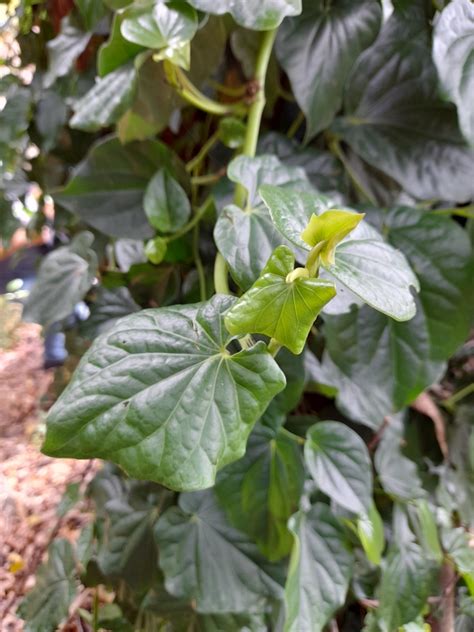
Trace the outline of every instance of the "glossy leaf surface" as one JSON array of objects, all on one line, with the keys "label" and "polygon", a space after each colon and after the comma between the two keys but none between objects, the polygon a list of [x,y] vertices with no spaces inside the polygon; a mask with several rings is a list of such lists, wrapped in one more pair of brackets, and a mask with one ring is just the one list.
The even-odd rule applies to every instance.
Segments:
[{"label": "glossy leaf surface", "polygon": [[212,0],[190,0],[190,2],[195,8],[213,14],[223,14],[229,12],[238,24],[250,29],[261,30],[268,30],[277,27],[281,22],[285,16],[296,15],[301,11],[301,0],[220,0],[218,4]]}]

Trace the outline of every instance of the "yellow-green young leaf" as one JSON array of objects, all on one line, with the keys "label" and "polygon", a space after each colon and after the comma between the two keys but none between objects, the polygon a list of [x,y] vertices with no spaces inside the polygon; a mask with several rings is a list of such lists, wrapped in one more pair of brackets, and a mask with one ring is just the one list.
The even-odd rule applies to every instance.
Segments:
[{"label": "yellow-green young leaf", "polygon": [[335,261],[335,247],[339,243],[350,233],[356,228],[365,215],[348,211],[334,209],[326,211],[319,215],[313,214],[307,226],[301,235],[302,240],[313,248],[319,246],[318,251],[319,256],[324,264],[333,264]]},{"label": "yellow-green young leaf", "polygon": [[431,556],[435,558],[437,562],[441,562],[443,555],[439,540],[436,522],[433,514],[426,500],[424,499],[419,499],[415,502],[421,533],[421,537],[420,539],[425,548]]},{"label": "yellow-green young leaf", "polygon": [[167,248],[167,244],[166,240],[160,237],[156,237],[156,238],[148,241],[145,247],[145,254],[148,260],[152,263],[156,265],[162,262],[166,254]]},{"label": "yellow-green young leaf", "polygon": [[225,331],[223,316],[236,299],[218,295],[206,303],[145,310],[122,319],[110,330],[97,338],[84,356],[69,385],[49,412],[43,452],[52,455],[79,458],[103,458],[117,463],[132,476],[159,482],[175,490],[194,490],[213,486],[217,469],[243,456],[248,436],[254,424],[261,416],[274,396],[285,387],[285,377],[262,342],[232,355],[225,349],[233,339]]},{"label": "yellow-green young leaf", "polygon": [[381,559],[381,555],[384,549],[385,544],[383,524],[382,519],[373,501],[367,514],[360,516],[357,521],[357,532],[362,545],[369,561],[373,564],[380,565]]},{"label": "yellow-green young leaf", "polygon": [[280,246],[272,254],[260,277],[229,311],[225,318],[226,328],[234,335],[242,335],[250,333],[258,333],[267,335],[296,354],[301,353],[312,325],[322,307],[336,295],[335,285],[330,282],[308,277],[308,271],[302,268],[294,269],[295,257],[287,246]]}]

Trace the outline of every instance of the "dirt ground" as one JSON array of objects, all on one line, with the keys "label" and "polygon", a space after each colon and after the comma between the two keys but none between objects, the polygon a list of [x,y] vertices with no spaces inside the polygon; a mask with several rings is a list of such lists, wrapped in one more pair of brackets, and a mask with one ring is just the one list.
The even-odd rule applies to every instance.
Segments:
[{"label": "dirt ground", "polygon": [[[43,351],[39,328],[35,325],[22,324],[15,331],[13,345],[6,350],[0,348],[0,632],[15,632],[23,629],[23,623],[14,615],[17,605],[23,594],[34,585],[34,574],[54,533],[72,539],[76,539],[80,528],[89,518],[87,511],[80,505],[69,512],[62,520],[57,519],[56,508],[68,483],[81,481],[84,487],[92,476],[96,465],[90,462],[50,458],[39,453],[44,428],[45,402],[48,398],[47,393],[53,382],[53,370],[43,371]],[[75,629],[70,622],[66,629],[70,631]]]}]

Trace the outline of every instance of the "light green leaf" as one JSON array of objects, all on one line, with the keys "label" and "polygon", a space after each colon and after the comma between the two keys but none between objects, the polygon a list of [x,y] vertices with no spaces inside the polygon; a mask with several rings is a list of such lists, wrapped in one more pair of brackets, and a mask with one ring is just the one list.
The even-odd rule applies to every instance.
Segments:
[{"label": "light green leaf", "polygon": [[150,223],[155,228],[161,233],[170,233],[175,232],[187,222],[191,213],[191,206],[187,194],[178,182],[169,172],[166,168],[160,168],[150,181],[147,187],[144,198],[144,209]]},{"label": "light green leaf", "polygon": [[97,131],[103,127],[107,127],[115,123],[131,104],[135,96],[137,85],[137,77],[135,68],[132,63],[117,69],[98,80],[94,87],[85,94],[74,106],[74,114],[69,123],[70,127],[90,132]]},{"label": "light green leaf", "polygon": [[415,504],[416,516],[418,520],[420,529],[420,535],[418,539],[423,546],[426,552],[439,563],[441,563],[443,558],[443,553],[440,544],[435,517],[426,499],[418,499]]},{"label": "light green leaf", "polygon": [[44,87],[48,88],[55,82],[57,78],[65,76],[71,71],[76,60],[86,47],[91,37],[91,33],[85,32],[77,26],[69,16],[61,20],[61,29],[58,35],[47,43],[48,55],[48,69],[44,77]]},{"label": "light green leaf", "polygon": [[142,240],[126,239],[118,239],[114,245],[114,249],[116,261],[120,269],[127,273],[134,264],[143,263],[147,260],[144,253],[144,245]]},{"label": "light green leaf", "polygon": [[273,562],[289,554],[292,543],[292,537],[287,528],[287,521],[297,509],[304,482],[304,468],[299,446],[285,431],[259,424],[250,436],[245,457],[221,470],[216,486],[216,494],[232,525],[249,535],[266,557]]},{"label": "light green leaf", "polygon": [[[308,271],[302,268],[294,269],[295,259],[291,250],[285,246],[280,246],[273,253],[258,280],[237,302],[225,316],[225,326],[234,335],[242,335],[250,333],[261,333],[273,338],[296,354],[301,353],[312,325],[323,306],[336,295],[335,287],[332,283],[314,278],[309,278]],[[299,271],[307,276],[296,276]]]},{"label": "light green leaf", "polygon": [[282,597],[282,588],[278,581],[279,568],[271,565],[259,554],[255,546],[241,533],[228,524],[222,511],[217,505],[212,491],[190,494],[181,494],[177,507],[169,508],[156,523],[155,534],[160,552],[159,563],[165,575],[165,585],[168,592],[177,597],[193,600],[197,611],[202,613],[255,612],[262,611],[268,599],[277,599]]},{"label": "light green leaf", "polygon": [[92,301],[89,305],[90,313],[89,317],[80,326],[80,334],[86,337],[92,339],[112,328],[120,318],[140,310],[139,306],[133,299],[128,289],[124,287],[109,289],[103,287],[99,287]]},{"label": "light green leaf", "polygon": [[[414,316],[416,309],[415,303],[410,287],[418,288],[418,282],[402,253],[385,243],[377,231],[364,222],[354,230],[348,238],[337,245],[335,250],[334,263],[328,260],[322,260],[321,264],[330,280],[334,280],[345,289],[351,292],[375,309],[397,320],[408,320]],[[313,215],[321,216],[334,206],[325,196],[267,185],[262,185],[258,191],[268,208],[274,224],[282,234],[300,248],[311,250],[302,235]]]},{"label": "light green leaf", "polygon": [[443,9],[435,25],[433,40],[433,56],[443,88],[457,106],[461,130],[470,144],[474,146],[474,110],[472,106],[472,101],[474,93],[474,5],[468,0],[455,0]]},{"label": "light green leaf", "polygon": [[84,25],[87,30],[92,30],[97,24],[107,13],[107,9],[102,0],[74,0],[75,3],[81,15]]},{"label": "light green leaf", "polygon": [[145,254],[148,260],[152,263],[156,265],[160,264],[163,260],[167,252],[168,244],[166,240],[159,236],[147,242],[145,248]]},{"label": "light green leaf", "polygon": [[333,0],[330,4],[323,0],[303,0],[303,10],[301,15],[284,21],[278,35],[276,47],[277,56],[290,81],[296,99],[307,118],[306,138],[310,139],[329,126],[342,104],[344,86],[351,67],[359,54],[371,44],[376,37],[380,27],[382,13],[380,3],[376,0],[364,0],[357,2],[350,0]]},{"label": "light green leaf", "polygon": [[48,560],[39,567],[36,577],[36,585],[22,600],[17,610],[19,615],[25,622],[24,632],[42,632],[55,629],[67,618],[69,607],[75,596],[77,587],[75,559],[72,546],[66,539],[57,539],[52,542],[48,550]]},{"label": "light green leaf", "polygon": [[336,610],[344,604],[352,572],[353,557],[346,544],[343,531],[327,506],[318,503],[307,513],[299,512],[290,519],[289,527],[294,536],[294,542],[285,590],[286,618],[284,632],[321,632]]},{"label": "light green leaf", "polygon": [[364,514],[369,511],[372,501],[372,474],[370,457],[366,445],[357,433],[344,424],[334,421],[324,421],[313,425],[308,431],[304,449],[306,465],[318,488],[343,507],[357,514]]},{"label": "light green leaf", "polygon": [[193,38],[198,26],[197,15],[194,9],[181,0],[172,0],[166,3],[162,2],[153,3],[143,6],[133,5],[124,11],[120,29],[122,36],[131,42],[148,48],[157,49],[168,47],[172,49]]},{"label": "light green leaf", "polygon": [[330,209],[318,215],[313,214],[304,230],[301,234],[303,241],[312,248],[318,247],[318,255],[323,265],[329,266],[335,263],[335,247],[356,228],[364,217],[364,214],[356,213],[349,211],[334,209]]},{"label": "light green leaf", "polygon": [[220,119],[218,127],[219,139],[223,144],[230,148],[234,149],[239,147],[243,144],[245,136],[246,127],[242,120],[235,117],[225,117]]},{"label": "light green leaf", "polygon": [[108,40],[99,48],[97,60],[98,66],[98,74],[102,77],[113,71],[130,61],[139,53],[145,51],[144,47],[133,43],[123,37],[121,30],[121,26],[125,17],[124,12],[114,13],[110,36]]},{"label": "light green leaf", "polygon": [[109,137],[100,140],[92,147],[88,155],[74,170],[71,178],[65,188],[54,196],[56,201],[90,225],[110,236],[141,239],[153,237],[153,231],[146,218],[142,203],[144,193],[150,179],[159,167],[166,167],[181,180],[182,164],[167,146],[158,141],[135,142],[123,147],[116,137]]},{"label": "light green leaf", "polygon": [[423,609],[430,592],[432,576],[432,568],[423,551],[417,544],[407,542],[401,550],[393,552],[389,558],[387,566],[383,570],[379,591],[379,598],[380,602],[377,612],[380,626],[383,632],[392,632],[401,626],[416,619]]},{"label": "light green leaf", "polygon": [[284,376],[262,342],[247,350],[231,355],[225,348],[232,339],[224,331],[223,314],[233,305],[234,299],[218,295],[207,303],[143,311],[120,320],[114,328],[98,338],[83,358],[71,382],[49,413],[44,452],[51,455],[81,458],[99,457],[118,463],[132,476],[156,481],[174,489],[201,489],[213,485],[217,469],[243,456],[247,438],[256,420],[261,416],[271,400],[285,385]]},{"label": "light green leaf", "polygon": [[229,163],[227,170],[227,175],[230,180],[244,186],[248,193],[247,207],[249,209],[260,203],[260,198],[258,194],[259,188],[263,185],[286,186],[290,186],[308,189],[309,184],[304,171],[301,167],[288,167],[283,165],[279,159],[274,156],[267,155],[257,156],[258,157],[238,156]]},{"label": "light green leaf", "polygon": [[77,235],[68,246],[64,246],[48,254],[43,261],[40,267],[37,279],[29,295],[24,308],[23,317],[26,321],[39,323],[46,328],[54,323],[62,320],[72,314],[75,306],[85,295],[91,286],[96,275],[98,263],[96,254],[90,249],[95,237],[89,232],[84,232]]},{"label": "light green leaf", "polygon": [[257,30],[269,30],[277,27],[286,16],[295,15],[301,13],[301,0],[219,0],[219,3],[212,0],[189,0],[189,3],[197,9],[213,14],[220,15],[229,12],[238,24],[250,29]]},{"label": "light green leaf", "polygon": [[408,7],[396,9],[384,26],[374,45],[359,56],[346,84],[345,103],[345,116],[333,122],[333,132],[341,136],[359,156],[371,165],[393,177],[411,196],[427,199],[438,198],[464,202],[474,196],[474,180],[472,176],[473,155],[459,132],[455,108],[439,99],[437,74],[431,59],[430,35],[424,10],[419,3],[410,3]]},{"label": "light green leaf", "polygon": [[381,556],[385,546],[384,529],[381,517],[373,501],[372,501],[367,514],[360,516],[357,520],[357,533],[361,542],[368,559],[372,564],[380,565],[381,561]]}]

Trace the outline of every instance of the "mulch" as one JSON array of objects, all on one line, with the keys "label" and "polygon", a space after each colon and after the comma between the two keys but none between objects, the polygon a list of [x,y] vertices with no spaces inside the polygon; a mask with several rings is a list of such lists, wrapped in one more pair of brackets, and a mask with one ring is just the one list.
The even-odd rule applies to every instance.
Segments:
[{"label": "mulch", "polygon": [[[84,488],[99,465],[91,462],[66,459],[53,459],[41,454],[40,447],[44,431],[44,401],[53,382],[53,370],[43,370],[43,351],[40,328],[35,325],[22,324],[15,330],[11,347],[5,350],[0,348],[0,632],[15,632],[23,630],[23,622],[15,616],[16,608],[23,595],[34,585],[35,572],[44,555],[51,538],[55,535],[75,540],[83,526],[91,517],[84,502],[78,504],[61,520],[57,517],[56,508],[68,484],[72,482],[82,482]],[[69,622],[67,630],[71,631],[75,629]]]}]

